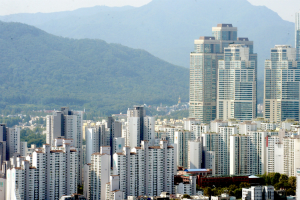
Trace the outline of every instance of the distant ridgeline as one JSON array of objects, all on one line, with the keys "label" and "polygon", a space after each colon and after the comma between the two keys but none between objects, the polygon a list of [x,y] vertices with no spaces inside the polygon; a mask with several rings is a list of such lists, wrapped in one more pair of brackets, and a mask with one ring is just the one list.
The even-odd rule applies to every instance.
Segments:
[{"label": "distant ridgeline", "polygon": [[8,23],[0,22],[0,110],[22,108],[51,108],[66,105],[76,109],[97,109],[106,114],[123,112],[134,104],[176,104],[179,96],[183,101],[188,102],[189,82],[189,70],[185,68],[176,66],[155,57],[143,50],[132,49],[118,44],[109,44],[101,40],[83,39],[79,40],[64,38],[52,35],[31,26],[18,23]]}]

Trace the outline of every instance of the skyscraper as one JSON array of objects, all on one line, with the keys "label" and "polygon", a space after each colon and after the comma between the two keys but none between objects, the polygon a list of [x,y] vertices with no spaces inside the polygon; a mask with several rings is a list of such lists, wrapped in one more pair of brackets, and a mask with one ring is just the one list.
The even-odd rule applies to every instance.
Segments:
[{"label": "skyscraper", "polygon": [[297,53],[296,59],[299,61],[300,59],[300,11],[296,13],[295,16],[295,46]]},{"label": "skyscraper", "polygon": [[233,119],[233,118],[244,121],[249,120],[256,118],[256,70],[257,72],[256,62],[257,54],[250,54],[249,47],[241,44],[230,44],[228,48],[227,46],[224,51],[224,60],[219,60],[218,64],[217,99],[217,118],[224,120]]},{"label": "skyscraper", "polygon": [[299,121],[299,105],[300,95],[299,91],[300,87],[300,62],[296,62],[296,49],[291,47],[287,45],[277,45],[271,49],[271,59],[265,61],[265,72],[264,95],[264,118],[268,119],[272,122],[278,122],[283,121],[287,119],[294,119]]},{"label": "skyscraper", "polygon": [[232,24],[218,24],[217,27],[213,27],[212,30],[213,36],[206,37],[201,37],[197,40],[194,41],[194,51],[190,55],[190,111],[189,116],[192,118],[196,118],[200,119],[202,123],[208,123],[216,118],[217,100],[217,81],[218,61],[224,58],[224,48],[228,47],[230,43],[231,44],[243,44],[249,47],[249,54],[253,54],[253,42],[248,40],[248,38],[237,38],[237,28],[232,26]]}]

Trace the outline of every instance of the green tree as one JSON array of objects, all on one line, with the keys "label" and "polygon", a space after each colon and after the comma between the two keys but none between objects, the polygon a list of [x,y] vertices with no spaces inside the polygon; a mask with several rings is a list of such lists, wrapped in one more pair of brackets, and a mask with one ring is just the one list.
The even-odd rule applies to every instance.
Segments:
[{"label": "green tree", "polygon": [[28,115],[27,114],[24,118],[24,122],[29,122],[31,119],[32,118]]},{"label": "green tree", "polygon": [[191,199],[190,195],[186,194],[185,194],[181,197],[184,198]]},{"label": "green tree", "polygon": [[37,124],[43,125],[44,123],[44,121],[42,117],[39,117],[37,121]]},{"label": "green tree", "polygon": [[230,196],[234,196],[234,191],[239,188],[237,186],[232,184],[232,186],[231,184],[228,188],[228,192]]},{"label": "green tree", "polygon": [[22,119],[18,117],[0,117],[0,123],[6,124],[7,127],[12,127],[16,125],[19,125],[19,122],[22,122]]},{"label": "green tree", "polygon": [[290,195],[294,196],[295,194],[295,190],[291,188],[290,188],[286,190],[286,193],[289,197]]},{"label": "green tree", "polygon": [[296,177],[292,176],[291,175],[288,179],[288,182],[291,188],[296,189]]},{"label": "green tree", "polygon": [[238,199],[242,198],[242,188],[238,188],[236,189],[235,189],[233,193],[234,195],[232,196],[234,196]]},{"label": "green tree", "polygon": [[249,183],[245,182],[241,182],[239,186],[239,188],[249,188],[251,185]]},{"label": "green tree", "polygon": [[42,145],[46,143],[46,135],[43,135],[42,132],[44,130],[38,127],[33,130],[33,131],[27,128],[21,130],[20,133],[20,140],[22,141],[26,141],[29,148],[31,145],[32,144],[36,144],[37,147],[42,147]]},{"label": "green tree", "polygon": [[281,182],[285,183],[283,182],[288,182],[288,176],[285,174],[281,174],[281,175],[278,173],[280,176],[279,180],[277,181]]},{"label": "green tree", "polygon": [[280,177],[281,177],[280,173],[270,173],[269,176],[271,180],[271,185],[274,185],[279,182]]},{"label": "green tree", "polygon": [[212,190],[211,187],[207,187],[205,188],[204,188],[203,192],[204,196],[209,196],[209,198],[212,194]]}]

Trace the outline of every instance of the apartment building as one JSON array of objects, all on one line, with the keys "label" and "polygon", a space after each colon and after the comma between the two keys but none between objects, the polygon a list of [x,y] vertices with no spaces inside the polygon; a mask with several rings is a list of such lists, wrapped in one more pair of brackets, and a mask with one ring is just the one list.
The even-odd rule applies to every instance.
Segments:
[{"label": "apartment building", "polygon": [[149,146],[149,141],[142,141],[141,146],[131,149],[125,146],[122,153],[115,153],[113,157],[114,161],[113,162],[113,174],[119,176],[120,180],[120,191],[124,191],[124,198],[127,198],[127,196],[138,196],[142,195],[153,196],[157,196],[161,194],[161,192],[166,191],[170,193],[174,192],[173,189],[174,184],[173,183],[175,163],[174,162],[174,148],[168,145],[167,141],[161,141],[159,146]]},{"label": "apartment building", "polygon": [[7,190],[6,188],[7,199],[11,200],[16,199],[58,199],[62,196],[77,193],[77,159],[78,155],[76,149],[71,147],[71,142],[66,140],[56,141],[57,146],[51,148],[50,145],[44,145],[32,153],[32,164],[23,157],[18,158],[12,163],[11,167],[7,169]]}]

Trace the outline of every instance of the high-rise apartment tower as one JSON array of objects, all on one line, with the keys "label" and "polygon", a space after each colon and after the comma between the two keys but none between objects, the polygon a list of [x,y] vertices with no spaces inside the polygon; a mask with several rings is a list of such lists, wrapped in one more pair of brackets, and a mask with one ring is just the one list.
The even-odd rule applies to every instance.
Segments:
[{"label": "high-rise apartment tower", "polygon": [[299,121],[299,114],[300,92],[299,93],[300,85],[300,62],[296,62],[296,49],[290,46],[286,45],[277,45],[271,49],[271,59],[265,61],[265,80],[264,87],[264,118],[268,119],[272,122],[278,122],[283,121],[287,119],[294,119]]},{"label": "high-rise apartment tower", "polygon": [[[253,54],[253,42],[248,40],[248,38],[237,38],[237,28],[232,26],[232,24],[218,24],[217,27],[213,27],[212,30],[213,36],[206,37],[201,37],[194,41],[194,51],[190,55],[190,111],[189,116],[192,118],[196,118],[200,119],[202,123],[208,123],[216,118],[217,102],[218,61],[224,59],[224,48],[228,47],[231,44],[243,44],[249,48],[249,54]],[[252,57],[250,58],[256,61],[256,57]]]},{"label": "high-rise apartment tower", "polygon": [[249,47],[242,44],[230,44],[228,48],[227,46],[224,51],[224,60],[219,60],[218,65],[217,95],[217,118],[224,120],[233,119],[237,119],[242,121],[249,120],[256,118],[256,102],[257,104],[256,95],[256,73],[257,69],[256,64],[256,54],[250,54]]},{"label": "high-rise apartment tower", "polygon": [[46,141],[51,147],[54,146],[55,140],[56,139],[58,138],[73,139],[73,147],[75,147],[78,155],[78,165],[77,180],[79,185],[81,185],[82,181],[83,156],[82,147],[83,136],[82,135],[82,111],[72,111],[67,107],[63,107],[62,106],[61,111],[57,111],[52,114],[54,115],[48,115],[46,118]]},{"label": "high-rise apartment tower", "polygon": [[300,11],[296,13],[295,16],[295,46],[297,53],[296,59],[299,61],[300,59]]}]

